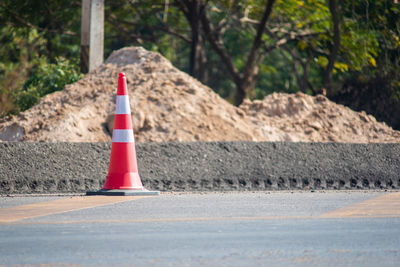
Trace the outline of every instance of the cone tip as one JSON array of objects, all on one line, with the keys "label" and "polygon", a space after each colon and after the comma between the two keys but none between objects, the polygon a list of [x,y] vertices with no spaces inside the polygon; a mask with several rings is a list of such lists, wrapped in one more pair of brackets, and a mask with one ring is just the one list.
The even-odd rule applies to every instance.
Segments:
[{"label": "cone tip", "polygon": [[119,73],[119,77],[125,77],[126,76],[124,72],[120,72],[122,73]]}]

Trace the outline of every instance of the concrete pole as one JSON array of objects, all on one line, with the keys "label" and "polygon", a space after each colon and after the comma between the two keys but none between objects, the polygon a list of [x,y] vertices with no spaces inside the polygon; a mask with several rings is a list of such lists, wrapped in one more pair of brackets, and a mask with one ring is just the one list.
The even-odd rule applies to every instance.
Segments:
[{"label": "concrete pole", "polygon": [[104,41],[104,0],[82,0],[82,9],[81,32],[81,73],[87,73],[93,70],[103,63]]}]

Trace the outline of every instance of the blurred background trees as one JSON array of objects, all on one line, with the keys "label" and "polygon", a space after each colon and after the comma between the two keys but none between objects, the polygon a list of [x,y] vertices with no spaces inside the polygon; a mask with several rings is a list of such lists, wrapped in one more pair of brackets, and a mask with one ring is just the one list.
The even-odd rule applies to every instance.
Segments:
[{"label": "blurred background trees", "polygon": [[[393,0],[372,1],[360,0],[345,1],[333,0],[230,0],[222,1],[200,0],[105,0],[105,58],[114,50],[131,45],[142,46],[149,50],[160,52],[176,66],[212,88],[231,103],[238,105],[246,98],[261,98],[275,91],[293,93],[299,91],[313,95],[322,93],[332,100],[347,105],[356,110],[364,110],[395,128],[400,130],[400,5]],[[20,0],[2,0],[0,7],[0,114],[16,113],[30,107],[44,94],[61,89],[64,85],[80,78],[79,67],[80,27],[80,1]]]}]

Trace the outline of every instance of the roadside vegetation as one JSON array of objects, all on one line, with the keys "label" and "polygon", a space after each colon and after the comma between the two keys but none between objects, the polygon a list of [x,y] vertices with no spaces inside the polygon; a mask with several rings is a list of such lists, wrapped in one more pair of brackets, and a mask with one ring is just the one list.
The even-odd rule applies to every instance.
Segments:
[{"label": "roadside vegetation", "polygon": [[[335,0],[257,0],[238,1],[174,0],[141,1],[115,0],[105,2],[105,58],[115,49],[133,45],[162,53],[176,66],[212,88],[223,97],[238,106],[247,98],[258,99],[276,91],[293,93],[299,91],[312,95],[324,94],[333,101],[347,105],[356,110],[364,110],[395,128],[400,130],[400,4],[393,0],[374,1],[368,0],[339,1]],[[20,0],[6,0],[0,3],[0,115],[15,114],[32,106],[44,95],[63,88],[65,84],[72,83],[82,77],[79,71],[81,1],[41,0],[24,1]]]}]

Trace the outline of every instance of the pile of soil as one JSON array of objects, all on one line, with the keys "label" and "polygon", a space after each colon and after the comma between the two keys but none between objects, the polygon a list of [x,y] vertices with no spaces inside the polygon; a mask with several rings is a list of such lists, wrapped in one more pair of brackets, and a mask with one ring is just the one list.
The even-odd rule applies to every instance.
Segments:
[{"label": "pile of soil", "polygon": [[374,117],[363,112],[356,112],[347,107],[335,103],[328,100],[324,95],[311,96],[300,93],[294,94],[274,93],[261,100],[249,101],[245,101],[240,107],[251,120],[257,129],[258,128],[262,135],[272,137],[274,141],[329,142],[370,143],[380,142],[384,143],[400,141],[400,131],[395,131],[384,123],[378,122]]},{"label": "pile of soil", "polygon": [[11,141],[56,142],[60,141],[73,142],[88,142],[111,141],[116,89],[119,72],[126,72],[136,142],[197,141],[232,141],[237,140],[260,141],[344,142],[362,143],[383,142],[400,142],[400,132],[393,130],[385,124],[378,122],[371,116],[353,111],[341,105],[336,104],[321,96],[314,97],[302,94],[293,95],[289,94],[275,93],[262,100],[246,101],[239,108],[229,104],[210,89],[188,75],[173,67],[170,62],[159,54],[151,52],[139,47],[127,47],[112,53],[105,63],[76,83],[66,86],[63,90],[46,96],[34,107],[16,116],[11,116],[0,120],[0,140]]}]

